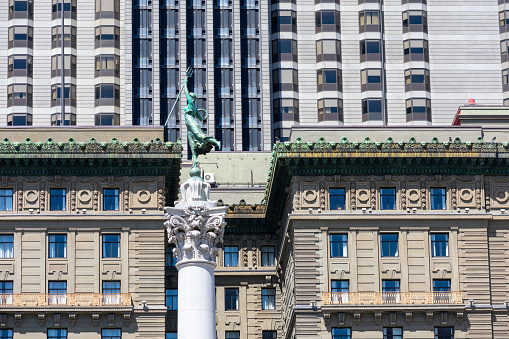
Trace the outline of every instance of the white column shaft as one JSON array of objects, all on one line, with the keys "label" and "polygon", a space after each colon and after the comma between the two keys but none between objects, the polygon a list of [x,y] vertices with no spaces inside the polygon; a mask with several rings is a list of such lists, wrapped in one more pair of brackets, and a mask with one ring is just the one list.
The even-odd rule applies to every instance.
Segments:
[{"label": "white column shaft", "polygon": [[178,274],[178,339],[216,339],[215,301],[215,284],[214,275],[215,263],[209,261],[199,260],[192,260],[177,264]]}]

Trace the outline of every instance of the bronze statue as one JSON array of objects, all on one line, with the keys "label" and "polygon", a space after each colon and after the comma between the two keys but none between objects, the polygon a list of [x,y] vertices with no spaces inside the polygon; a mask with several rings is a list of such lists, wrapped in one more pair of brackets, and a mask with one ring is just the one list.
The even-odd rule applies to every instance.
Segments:
[{"label": "bronze statue", "polygon": [[[187,105],[184,110],[185,116],[185,122],[187,129],[188,142],[191,150],[193,163],[190,173],[191,177],[199,177],[201,173],[199,168],[197,159],[198,155],[203,154],[203,155],[209,153],[215,145],[220,149],[220,142],[211,136],[205,134],[196,120],[203,121],[208,118],[208,112],[204,109],[200,109],[196,107],[196,103],[197,95],[192,92],[190,93],[188,89],[188,80],[193,74],[193,70],[190,66],[186,72],[186,77],[178,97],[184,88],[187,101]],[[206,112],[203,117],[201,112]],[[168,120],[173,110],[173,108],[169,115]]]},{"label": "bronze statue", "polygon": [[[196,107],[196,101],[197,97],[195,93],[189,92],[188,87],[188,79],[192,76],[193,72],[192,68],[188,68],[184,82],[184,85],[187,102],[188,103],[184,110],[185,114],[185,121],[187,129],[188,140],[192,155],[193,165],[191,169],[191,177],[193,170],[198,168],[197,156],[201,154],[206,154],[210,152],[214,146],[220,147],[220,142],[215,139],[211,136],[204,134],[196,119],[203,121],[208,118],[208,112],[204,109],[200,109]],[[200,112],[205,112],[205,116],[202,116]]]}]

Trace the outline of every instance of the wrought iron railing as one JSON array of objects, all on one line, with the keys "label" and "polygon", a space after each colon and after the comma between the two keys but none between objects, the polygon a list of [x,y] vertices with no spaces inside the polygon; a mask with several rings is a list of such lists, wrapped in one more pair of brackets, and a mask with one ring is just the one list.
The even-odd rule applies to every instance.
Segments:
[{"label": "wrought iron railing", "polygon": [[448,292],[326,292],[322,293],[322,299],[323,305],[337,305],[341,304],[352,305],[374,305],[397,304],[462,304],[463,302],[462,292],[456,291],[452,291]]},{"label": "wrought iron railing", "polygon": [[131,293],[115,293],[111,294],[101,293],[65,293],[61,294],[51,293],[21,293],[19,294],[0,294],[0,307],[15,307],[26,306],[30,307],[45,306],[80,306],[84,307],[107,306],[131,306]]}]

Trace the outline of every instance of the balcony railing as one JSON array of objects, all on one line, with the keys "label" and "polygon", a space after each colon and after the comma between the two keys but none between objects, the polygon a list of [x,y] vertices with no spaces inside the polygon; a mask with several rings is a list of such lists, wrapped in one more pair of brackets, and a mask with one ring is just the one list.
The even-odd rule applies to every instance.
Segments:
[{"label": "balcony railing", "polygon": [[45,293],[23,293],[19,294],[0,294],[0,307],[16,307],[25,306],[29,307],[46,306],[79,306],[84,307],[107,306],[131,306],[131,294],[129,293],[112,294],[98,293],[67,293],[63,294]]},{"label": "balcony railing", "polygon": [[462,292],[456,291],[452,291],[450,292],[326,292],[322,293],[322,299],[323,305],[338,305],[342,304],[349,305],[377,305],[404,304],[408,305],[415,304],[423,304],[427,305],[432,304],[463,304]]}]

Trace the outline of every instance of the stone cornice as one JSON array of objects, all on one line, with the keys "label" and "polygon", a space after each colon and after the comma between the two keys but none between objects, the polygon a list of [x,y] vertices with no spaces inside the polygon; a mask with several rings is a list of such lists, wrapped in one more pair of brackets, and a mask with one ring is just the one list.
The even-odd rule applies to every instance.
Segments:
[{"label": "stone cornice", "polygon": [[171,203],[177,199],[182,151],[182,145],[178,143],[166,143],[157,138],[150,142],[141,142],[135,137],[132,142],[121,142],[113,137],[110,142],[98,142],[93,137],[87,142],[76,142],[73,138],[69,138],[67,142],[54,142],[50,137],[44,142],[34,142],[28,138],[21,142],[12,142],[6,137],[0,142],[0,177],[65,176],[78,176],[82,177],[91,176],[162,176],[166,177],[167,202]]},{"label": "stone cornice", "polygon": [[[471,175],[509,175],[509,143],[490,143],[479,139],[475,142],[463,142],[458,138],[443,142],[433,137],[430,142],[419,142],[413,137],[407,142],[395,142],[391,137],[384,142],[372,142],[368,137],[362,142],[349,142],[347,138],[343,138],[338,142],[326,142],[322,137],[316,142],[304,142],[298,137],[295,142],[278,143],[274,145],[264,198],[261,204],[252,206],[230,205],[227,214],[228,223],[227,232],[250,232],[255,233],[274,232],[278,221],[282,215],[287,197],[287,189],[290,185],[292,178],[299,176],[340,176],[363,175]],[[311,218],[318,218],[318,214],[313,214]],[[363,214],[360,218],[366,218]]]}]

